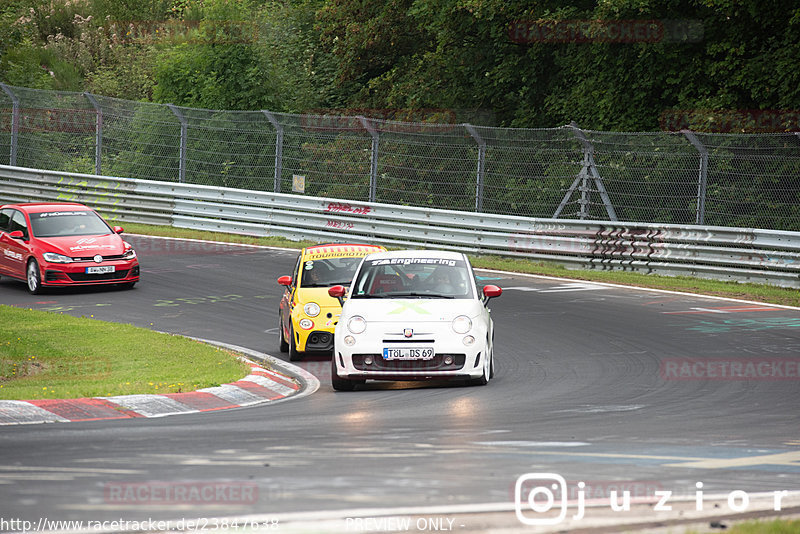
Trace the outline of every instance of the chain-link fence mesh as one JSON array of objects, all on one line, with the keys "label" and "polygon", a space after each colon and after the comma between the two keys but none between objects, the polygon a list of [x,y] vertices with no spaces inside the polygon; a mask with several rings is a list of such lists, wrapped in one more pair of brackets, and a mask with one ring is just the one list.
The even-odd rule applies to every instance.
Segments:
[{"label": "chain-link fence mesh", "polygon": [[698,224],[800,230],[800,135],[793,133],[742,135],[681,132],[622,133],[581,130],[574,125],[548,129],[495,128],[483,126],[399,122],[359,116],[298,115],[257,111],[216,111],[140,102],[76,93],[37,90],[0,85],[0,163],[26,167],[299,194],[345,199],[546,218],[571,218],[681,224]]}]

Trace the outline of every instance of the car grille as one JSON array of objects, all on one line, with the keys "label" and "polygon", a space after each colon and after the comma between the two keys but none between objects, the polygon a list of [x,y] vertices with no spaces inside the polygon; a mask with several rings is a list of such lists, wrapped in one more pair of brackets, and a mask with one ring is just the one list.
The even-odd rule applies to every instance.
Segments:
[{"label": "car grille", "polygon": [[[364,371],[455,371],[463,368],[465,363],[466,358],[466,354],[436,354],[432,360],[384,360],[381,354],[354,354],[352,357],[353,364],[357,370]],[[444,357],[449,355],[453,357],[453,363],[449,365],[444,365]],[[367,365],[364,361],[367,356],[371,356],[373,360],[372,365]]]},{"label": "car grille", "polygon": [[72,281],[79,282],[101,281],[106,280],[110,280],[125,279],[128,275],[129,270],[125,269],[110,273],[95,274],[77,273],[68,273],[68,275]]},{"label": "car grille", "polygon": [[305,351],[332,351],[333,347],[333,334],[323,331],[314,331],[309,334],[306,343]]},{"label": "car grille", "polygon": [[[115,255],[102,256],[104,261],[110,261],[121,260],[125,259],[123,254]],[[85,257],[74,257],[72,258],[74,262],[94,262],[94,256],[89,256]]]}]

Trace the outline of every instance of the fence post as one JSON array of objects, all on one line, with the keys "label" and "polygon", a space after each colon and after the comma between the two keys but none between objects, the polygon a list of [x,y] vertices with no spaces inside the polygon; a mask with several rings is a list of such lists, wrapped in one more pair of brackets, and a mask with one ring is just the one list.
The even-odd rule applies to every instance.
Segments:
[{"label": "fence post", "polygon": [[12,115],[11,132],[10,155],[9,165],[16,166],[18,144],[19,122],[20,118],[19,99],[7,85],[3,83],[0,83],[0,88],[12,99]]},{"label": "fence post", "polygon": [[475,207],[476,212],[482,212],[485,169],[485,165],[486,143],[472,124],[465,123],[464,126],[478,145],[478,160],[476,182]]},{"label": "fence post", "polygon": [[262,112],[276,130],[276,145],[275,154],[274,177],[274,193],[280,193],[281,186],[282,166],[282,156],[283,146],[284,130],[283,125],[279,123],[272,112],[263,109]]},{"label": "fence post", "polygon": [[179,158],[179,183],[185,183],[186,167],[187,139],[188,135],[188,122],[181,110],[172,104],[166,104],[171,111],[179,120],[181,124],[180,149]]},{"label": "fence post", "polygon": [[598,170],[594,158],[594,148],[585,135],[575,122],[571,122],[568,126],[582,144],[584,151],[584,160],[582,169],[565,195],[552,218],[557,218],[569,200],[574,191],[577,189],[581,191],[581,203],[580,219],[586,219],[589,215],[587,208],[589,201],[589,192],[588,181],[590,177],[594,182],[604,204],[610,221],[617,221],[618,219],[611,201]]},{"label": "fence post", "polygon": [[680,130],[684,135],[700,154],[700,163],[698,183],[696,218],[695,224],[701,225],[704,224],[705,203],[707,187],[708,151],[702,143],[691,130]]},{"label": "fence post", "polygon": [[371,158],[370,181],[369,202],[376,202],[377,178],[378,157],[379,139],[379,133],[364,116],[357,116],[365,130],[371,135],[372,139]]},{"label": "fence post", "polygon": [[96,112],[95,137],[95,175],[101,175],[102,142],[103,138],[103,112],[96,99],[93,95],[87,92],[83,92],[84,95],[89,101],[94,108]]}]

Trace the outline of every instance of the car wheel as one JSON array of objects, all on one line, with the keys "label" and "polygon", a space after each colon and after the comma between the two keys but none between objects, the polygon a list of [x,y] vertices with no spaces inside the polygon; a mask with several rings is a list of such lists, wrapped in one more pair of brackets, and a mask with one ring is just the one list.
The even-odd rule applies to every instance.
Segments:
[{"label": "car wheel", "polygon": [[27,271],[27,277],[26,275],[28,289],[31,294],[39,294],[41,291],[41,273],[37,262],[35,259],[31,259],[28,264]]},{"label": "car wheel", "polygon": [[120,287],[125,290],[128,290],[133,289],[136,283],[137,282],[130,282],[122,284],[121,283]]},{"label": "car wheel", "polygon": [[356,384],[356,382],[351,380],[345,379],[339,376],[337,370],[335,359],[335,354],[331,358],[331,381],[333,389],[337,391],[353,391]]},{"label": "car wheel", "polygon": [[302,359],[303,353],[297,350],[294,331],[292,326],[290,324],[289,333],[289,340],[288,344],[289,356],[290,361],[298,361]]},{"label": "car wheel", "polygon": [[279,348],[280,352],[284,353],[289,350],[289,345],[286,341],[284,337],[284,333],[283,322],[281,314],[279,309]]}]

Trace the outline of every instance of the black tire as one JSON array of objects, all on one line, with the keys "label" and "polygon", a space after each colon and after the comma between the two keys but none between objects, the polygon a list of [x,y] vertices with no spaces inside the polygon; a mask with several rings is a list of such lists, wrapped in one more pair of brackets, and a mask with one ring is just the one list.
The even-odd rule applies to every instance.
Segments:
[{"label": "black tire", "polygon": [[29,293],[34,294],[39,294],[42,292],[41,277],[41,272],[37,262],[35,259],[31,259],[28,263],[26,270],[26,280]]},{"label": "black tire", "polygon": [[331,358],[331,381],[333,389],[337,391],[353,391],[357,382],[347,379],[342,378],[338,375],[337,368],[335,360],[335,354]]},{"label": "black tire", "polygon": [[136,282],[129,282],[120,285],[121,289],[128,290],[130,290],[134,288],[136,284]]},{"label": "black tire", "polygon": [[289,350],[289,345],[284,337],[284,331],[282,317],[280,310],[279,311],[279,348],[280,352],[285,353]]},{"label": "black tire", "polygon": [[303,353],[297,350],[294,331],[292,326],[290,324],[289,333],[289,340],[288,345],[289,357],[290,361],[300,361],[303,357]]}]

